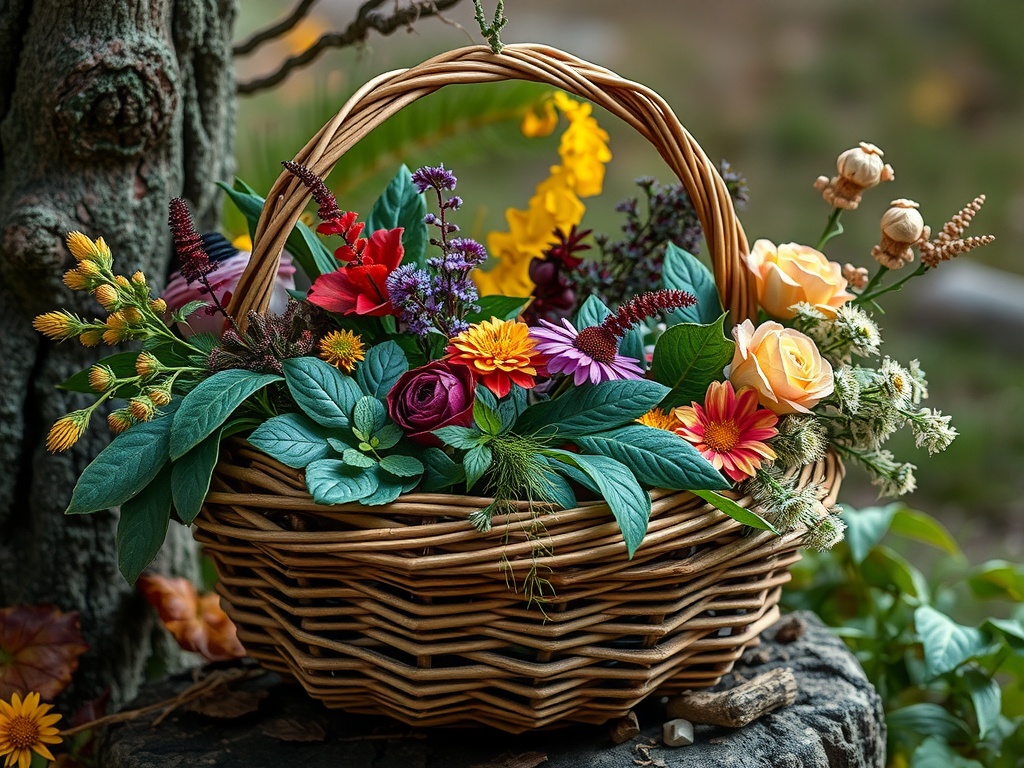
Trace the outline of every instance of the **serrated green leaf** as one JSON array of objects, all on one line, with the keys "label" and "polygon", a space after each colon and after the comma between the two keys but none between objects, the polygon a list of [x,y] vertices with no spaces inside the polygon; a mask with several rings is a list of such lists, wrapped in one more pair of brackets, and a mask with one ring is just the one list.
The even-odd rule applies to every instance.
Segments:
[{"label": "serrated green leaf", "polygon": [[356,401],[353,411],[353,426],[367,436],[371,436],[385,425],[386,417],[386,410],[384,404],[374,397],[365,396]]},{"label": "serrated green leaf", "polygon": [[450,487],[460,483],[466,478],[463,468],[457,464],[443,451],[435,447],[427,447],[420,456],[425,467],[425,474],[423,486],[423,490],[429,492],[435,491]]},{"label": "serrated green leaf", "polygon": [[844,537],[854,563],[860,565],[881,541],[889,530],[896,511],[904,506],[900,504],[891,504],[884,507],[870,507],[858,509],[845,508],[843,519],[847,526]]},{"label": "serrated green leaf", "polygon": [[366,357],[360,364],[356,372],[356,379],[364,394],[380,399],[385,398],[401,375],[409,369],[408,360],[403,350],[393,341],[389,340],[372,346],[366,353]]},{"label": "serrated green leaf", "polygon": [[134,584],[140,574],[155,558],[165,539],[170,517],[171,503],[171,468],[165,465],[154,479],[138,494],[125,502],[122,506],[116,534],[119,570],[128,583]]},{"label": "serrated green leaf", "polygon": [[389,422],[382,427],[373,437],[379,442],[376,447],[382,450],[387,450],[393,447],[400,441],[403,436],[403,432],[396,424]]},{"label": "serrated green leaf", "polygon": [[165,415],[135,425],[116,437],[83,471],[76,484],[66,514],[84,514],[118,506],[138,493],[153,480],[167,461],[174,414],[181,402],[177,399],[164,408]]},{"label": "serrated green leaf", "polygon": [[627,466],[640,482],[654,487],[689,490],[698,489],[722,489],[730,487],[730,483],[698,452],[694,446],[674,433],[637,424],[633,424],[585,437],[574,438],[574,442],[587,453],[604,455],[612,458]]},{"label": "serrated green leaf", "polygon": [[772,524],[753,511],[739,505],[735,501],[713,491],[705,490],[693,490],[692,493],[740,523],[756,529],[769,531],[777,535],[781,534]]},{"label": "serrated green leaf", "polygon": [[586,456],[560,451],[556,454],[559,460],[575,466],[589,477],[598,488],[617,521],[627,548],[628,555],[631,560],[645,535],[651,511],[651,497],[644,491],[628,468],[620,462],[605,456]]},{"label": "serrated green leaf", "polygon": [[333,366],[319,359],[310,357],[299,357],[284,360],[282,364],[289,392],[301,410],[314,421],[324,427],[339,429],[349,427],[351,415],[356,403],[363,395],[357,383]]},{"label": "serrated green leaf", "polygon": [[328,441],[332,432],[300,413],[290,413],[271,418],[264,422],[249,436],[248,441],[253,445],[276,460],[289,467],[304,468],[311,462],[329,456]]},{"label": "serrated green leaf", "polygon": [[381,469],[397,477],[404,478],[416,477],[422,475],[424,471],[424,464],[415,458],[410,456],[396,455],[390,455],[382,457],[380,464]]},{"label": "serrated green leaf", "polygon": [[471,324],[489,320],[493,317],[503,320],[512,320],[518,317],[529,301],[529,297],[511,297],[499,295],[486,295],[476,301],[481,311],[468,313],[465,320]]},{"label": "serrated green leaf", "polygon": [[181,323],[185,323],[190,315],[198,310],[208,306],[208,303],[200,300],[193,300],[178,308],[172,312],[172,322]]},{"label": "serrated green leaf", "polygon": [[528,403],[527,391],[519,387],[512,387],[508,395],[497,402],[496,411],[500,419],[502,432],[509,430],[515,423],[521,414],[526,410]]},{"label": "serrated green leaf", "polygon": [[493,409],[489,407],[480,399],[475,399],[473,406],[473,416],[476,426],[485,434],[494,436],[500,433],[502,425],[500,417]]},{"label": "serrated green leaf", "polygon": [[517,421],[514,429],[518,434],[548,433],[569,439],[589,435],[617,427],[633,421],[658,404],[669,392],[668,388],[656,382],[647,380],[616,380],[582,388],[552,400],[541,402],[527,408]]},{"label": "serrated green leaf", "polygon": [[353,448],[346,448],[342,453],[342,461],[347,465],[352,467],[365,468],[374,466],[378,463],[373,457]]},{"label": "serrated green leaf", "polygon": [[477,429],[455,426],[447,426],[431,432],[447,445],[460,450],[469,450],[481,444],[482,436]]},{"label": "serrated green leaf", "polygon": [[669,314],[668,321],[670,325],[684,323],[709,324],[724,313],[713,275],[701,261],[691,254],[673,243],[668,243],[662,268],[663,285],[667,289],[687,291],[696,297],[697,302],[694,306],[675,310]]},{"label": "serrated green leaf", "polygon": [[373,206],[367,219],[365,235],[369,237],[374,231],[404,228],[401,241],[405,251],[404,259],[406,263],[416,263],[423,266],[428,240],[428,230],[424,220],[427,211],[425,197],[417,189],[412,180],[411,171],[403,164]]},{"label": "serrated green leaf", "polygon": [[375,492],[378,486],[378,480],[376,474],[366,469],[349,466],[342,461],[334,459],[324,459],[310,463],[306,469],[306,481],[308,490],[316,503],[331,505],[352,503]]},{"label": "serrated green leaf", "polygon": [[238,407],[251,395],[270,384],[282,379],[274,374],[261,374],[239,369],[231,369],[216,373],[201,382],[183,398],[175,416],[170,438],[170,455],[172,459],[180,458],[224,423]]},{"label": "serrated green leaf", "polygon": [[917,608],[914,613],[914,624],[923,646],[927,674],[933,678],[951,671],[967,661],[983,653],[987,646],[986,638],[980,630],[958,624],[944,614],[930,606],[925,605]]},{"label": "serrated green leaf", "polygon": [[974,708],[979,731],[978,737],[983,740],[997,726],[1001,712],[1002,700],[1000,685],[997,681],[977,669],[969,668],[963,673],[963,680],[970,696]]},{"label": "serrated green leaf", "polygon": [[660,406],[666,409],[687,405],[693,402],[703,403],[709,386],[714,381],[721,379],[724,367],[731,362],[736,343],[724,337],[724,323],[725,315],[721,315],[710,325],[680,324],[669,328],[658,340],[655,346],[651,368],[651,377],[671,389]]},{"label": "serrated green leaf", "polygon": [[489,468],[492,462],[492,452],[490,448],[485,445],[481,445],[477,444],[468,451],[463,460],[463,465],[466,477],[466,485],[467,491],[471,489]]}]

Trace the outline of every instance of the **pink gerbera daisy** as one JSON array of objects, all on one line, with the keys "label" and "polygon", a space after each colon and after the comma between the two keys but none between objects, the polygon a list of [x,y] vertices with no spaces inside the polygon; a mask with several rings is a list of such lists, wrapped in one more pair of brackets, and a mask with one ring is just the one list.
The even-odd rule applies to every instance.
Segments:
[{"label": "pink gerbera daisy", "polygon": [[694,402],[689,406],[676,408],[673,412],[682,424],[675,432],[695,445],[705,458],[734,481],[740,481],[755,474],[764,459],[775,459],[775,453],[764,441],[776,436],[778,416],[771,411],[758,407],[757,392],[753,387],[742,387],[737,393],[730,382],[712,382],[707,392],[704,406]]},{"label": "pink gerbera daisy", "polygon": [[548,374],[562,373],[573,376],[574,383],[578,386],[589,380],[593,385],[610,380],[641,379],[644,373],[637,360],[618,354],[617,349],[617,339],[609,334],[602,334],[600,326],[589,327],[579,331],[566,319],[561,320],[562,328],[542,318],[539,322],[543,327],[530,329],[530,336],[536,343],[536,350],[545,357]]}]

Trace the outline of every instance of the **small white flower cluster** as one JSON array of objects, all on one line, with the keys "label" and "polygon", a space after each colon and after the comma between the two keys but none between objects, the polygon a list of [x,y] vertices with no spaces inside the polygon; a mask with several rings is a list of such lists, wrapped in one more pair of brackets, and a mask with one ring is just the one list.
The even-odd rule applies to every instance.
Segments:
[{"label": "small white flower cluster", "polygon": [[878,355],[882,340],[878,326],[868,314],[855,305],[846,304],[837,308],[835,318],[830,318],[808,303],[800,303],[793,307],[796,313],[794,320],[795,327],[813,339],[821,355],[837,368],[850,363],[853,355],[864,358]]},{"label": "small white flower cluster", "polygon": [[[787,475],[776,465],[760,468],[755,475],[743,484],[743,491],[751,496],[757,505],[762,516],[783,533],[802,527],[806,529],[804,537],[804,546],[823,551],[830,548],[843,539],[846,524],[837,516],[842,512],[840,507],[826,508],[820,499],[824,494],[820,486],[814,482],[799,488],[794,474]],[[807,429],[807,425],[814,422],[810,419],[800,419],[794,431],[799,432]]]}]

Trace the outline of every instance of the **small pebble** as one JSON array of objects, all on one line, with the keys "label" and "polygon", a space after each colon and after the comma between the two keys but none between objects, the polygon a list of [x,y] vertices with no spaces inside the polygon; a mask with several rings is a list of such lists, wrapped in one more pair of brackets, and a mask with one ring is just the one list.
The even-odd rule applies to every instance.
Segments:
[{"label": "small pebble", "polygon": [[609,734],[612,741],[616,745],[624,743],[631,740],[640,734],[640,730],[636,714],[631,710],[626,716],[614,721],[609,730]]},{"label": "small pebble", "polygon": [[692,745],[694,741],[694,729],[693,725],[690,721],[683,719],[674,719],[663,724],[663,740],[666,745],[671,747],[675,747]]}]

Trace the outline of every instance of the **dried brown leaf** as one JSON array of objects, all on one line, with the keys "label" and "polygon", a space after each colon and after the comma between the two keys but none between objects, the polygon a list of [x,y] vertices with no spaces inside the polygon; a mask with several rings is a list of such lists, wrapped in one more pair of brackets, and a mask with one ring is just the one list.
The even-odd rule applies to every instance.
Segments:
[{"label": "dried brown leaf", "polygon": [[78,664],[78,659],[88,648],[79,629],[79,616],[77,612],[63,612],[51,605],[19,606],[0,609],[0,699],[7,700],[16,692],[23,696],[32,691],[38,692],[43,700],[51,700],[67,687]]},{"label": "dried brown leaf", "polygon": [[138,581],[139,590],[147,600],[157,611],[161,621],[183,649],[198,652],[211,661],[224,661],[245,656],[245,651],[237,638],[236,627],[220,606],[219,596],[211,592],[200,597],[192,583],[183,578],[169,578],[153,574],[143,574]]},{"label": "dried brown leaf", "polygon": [[236,719],[252,713],[259,709],[260,703],[269,695],[267,690],[262,689],[254,690],[218,690],[209,696],[205,696],[188,704],[187,709],[208,717],[219,719]]},{"label": "dried brown leaf", "polygon": [[260,729],[263,734],[287,742],[323,742],[326,738],[326,733],[323,727],[315,721],[304,721],[293,718],[280,718],[260,725]]}]

